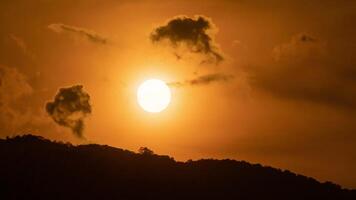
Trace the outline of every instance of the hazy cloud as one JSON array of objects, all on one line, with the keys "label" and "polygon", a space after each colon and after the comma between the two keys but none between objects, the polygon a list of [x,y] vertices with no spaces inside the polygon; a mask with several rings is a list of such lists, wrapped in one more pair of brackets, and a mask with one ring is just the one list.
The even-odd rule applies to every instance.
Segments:
[{"label": "hazy cloud", "polygon": [[233,40],[232,42],[232,46],[235,46],[233,47],[241,45],[241,41],[239,40]]},{"label": "hazy cloud", "polygon": [[81,138],[83,137],[84,123],[84,119],[90,114],[92,110],[91,106],[89,102],[90,98],[89,94],[84,91],[82,85],[76,85],[71,87],[65,88],[60,88],[58,92],[55,97],[53,102],[48,102],[46,105],[46,111],[52,118],[56,123],[62,126],[70,128],[75,135]]},{"label": "hazy cloud", "polygon": [[213,73],[215,74],[210,74],[199,76],[197,78],[184,81],[180,82],[172,82],[168,83],[169,86],[178,87],[186,86],[189,85],[193,86],[200,85],[206,85],[215,82],[226,82],[231,80],[235,77],[233,75],[229,75],[218,73]]},{"label": "hazy cloud", "polygon": [[0,97],[1,105],[2,105],[10,103],[13,99],[16,99],[22,96],[27,95],[32,93],[32,88],[27,81],[25,76],[21,73],[15,68],[8,67],[6,66],[0,65]]},{"label": "hazy cloud", "polygon": [[282,44],[276,46],[273,50],[273,55],[275,60],[278,61],[285,61],[291,59],[295,59],[292,61],[317,58],[325,54],[325,44],[318,40],[314,37],[309,34],[305,33],[301,33],[294,35],[289,42]]},{"label": "hazy cloud", "polygon": [[356,65],[353,59],[343,52],[346,50],[335,44],[332,46],[326,46],[322,40],[306,34],[302,33],[293,36],[289,42],[278,45],[273,49],[273,62],[268,63],[264,66],[249,67],[248,71],[251,77],[251,83],[258,88],[263,89],[277,96],[329,105],[347,109],[356,109],[356,79],[352,79],[348,76],[355,74],[355,68],[351,67]]},{"label": "hazy cloud", "polygon": [[47,27],[51,30],[57,33],[66,33],[74,35],[85,38],[86,39],[91,42],[101,44],[106,44],[108,43],[108,39],[105,37],[91,30],[86,29],[79,27],[72,26],[59,23],[55,24],[51,24]]},{"label": "hazy cloud", "polygon": [[18,109],[16,105],[17,105],[22,98],[32,94],[33,93],[33,89],[26,79],[26,77],[15,68],[0,65],[0,122],[0,126],[2,131],[7,131],[12,132],[17,128],[28,122],[27,113]]},{"label": "hazy cloud", "polygon": [[190,52],[202,54],[207,57],[207,61],[211,61],[218,63],[224,60],[224,58],[217,45],[214,41],[214,36],[215,26],[210,19],[203,16],[197,16],[193,18],[190,18],[186,16],[181,16],[171,19],[167,24],[158,27],[151,33],[150,38],[153,43],[159,42],[167,39],[169,43],[173,48],[177,48],[182,44],[187,46]]},{"label": "hazy cloud", "polygon": [[23,53],[33,59],[35,57],[34,55],[29,49],[26,43],[22,38],[12,34],[9,35],[9,36],[15,43],[18,48],[20,48]]},{"label": "hazy cloud", "polygon": [[27,46],[23,40],[23,39],[20,38],[14,35],[10,34],[9,37],[15,42],[17,46],[23,50],[25,52],[27,52]]}]

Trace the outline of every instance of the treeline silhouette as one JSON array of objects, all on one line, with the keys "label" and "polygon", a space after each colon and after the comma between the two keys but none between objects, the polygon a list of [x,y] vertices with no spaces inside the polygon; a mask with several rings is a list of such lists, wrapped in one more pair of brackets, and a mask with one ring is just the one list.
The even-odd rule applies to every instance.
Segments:
[{"label": "treeline silhouette", "polygon": [[295,174],[291,172],[255,164],[250,164],[244,161],[203,159],[196,161],[178,162],[168,156],[155,155],[149,148],[141,148],[139,153],[103,145],[92,144],[75,146],[68,143],[53,142],[38,136],[26,135],[0,140],[0,199],[120,199],[144,199],[155,200],[159,199],[172,200],[178,199],[182,200],[191,199],[198,200],[212,199],[223,200],[227,199],[280,200],[334,199],[339,200],[345,199],[356,200],[356,191],[343,189],[338,185],[329,182],[321,183],[311,178]]}]

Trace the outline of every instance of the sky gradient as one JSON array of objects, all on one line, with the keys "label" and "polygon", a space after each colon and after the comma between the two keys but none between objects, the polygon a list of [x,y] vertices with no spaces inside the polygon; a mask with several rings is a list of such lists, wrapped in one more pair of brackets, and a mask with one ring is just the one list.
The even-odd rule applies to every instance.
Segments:
[{"label": "sky gradient", "polygon": [[[226,1],[216,0],[172,1],[56,0],[1,0],[0,8],[0,136],[4,137],[27,133],[37,134],[52,139],[77,143],[97,143],[135,150],[145,145],[159,154],[169,154],[178,160],[197,159],[203,157],[240,159],[286,169],[325,181],[330,180],[350,189],[356,187],[356,1],[312,0],[288,1]],[[136,99],[136,90],[140,83],[149,78],[161,79],[170,85],[172,92],[172,101],[166,110],[158,114],[147,113],[138,106]],[[61,121],[63,116],[49,114],[45,104],[52,102],[67,108],[65,103],[61,104],[54,100],[60,89],[74,86],[83,87],[74,91],[82,96],[90,95],[90,106],[72,121]],[[71,132],[78,125],[76,120],[82,120],[83,130],[81,138]],[[79,100],[74,110],[82,108]]]}]

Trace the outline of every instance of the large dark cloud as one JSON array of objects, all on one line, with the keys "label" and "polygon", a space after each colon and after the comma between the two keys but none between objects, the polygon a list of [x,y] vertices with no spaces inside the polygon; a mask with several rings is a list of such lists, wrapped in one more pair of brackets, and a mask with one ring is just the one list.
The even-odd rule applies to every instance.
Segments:
[{"label": "large dark cloud", "polygon": [[167,24],[157,27],[151,34],[150,38],[152,42],[156,43],[167,39],[174,49],[175,48],[182,44],[186,45],[191,52],[202,54],[206,56],[208,61],[213,61],[217,63],[221,62],[224,58],[222,54],[219,50],[217,46],[214,42],[214,37],[213,33],[215,25],[207,18],[202,16],[198,16],[194,18],[190,18],[185,16],[182,16],[171,19]]},{"label": "large dark cloud", "polygon": [[186,86],[189,85],[193,86],[202,85],[206,85],[215,82],[226,82],[231,80],[235,77],[232,75],[230,75],[218,73],[212,73],[214,74],[210,74],[199,76],[196,78],[184,81],[178,82],[172,82],[168,83],[169,86],[178,87]]},{"label": "large dark cloud", "polygon": [[59,23],[57,24],[51,24],[47,27],[51,30],[57,33],[67,33],[75,35],[81,37],[83,37],[89,41],[94,43],[103,44],[107,44],[108,40],[107,38],[91,30],[86,29],[79,27],[72,26]]},{"label": "large dark cloud", "polygon": [[70,128],[75,135],[81,138],[83,137],[84,123],[84,118],[91,114],[92,110],[90,103],[90,98],[89,94],[84,91],[82,85],[76,85],[74,86],[60,89],[55,97],[53,102],[48,102],[46,105],[46,111],[52,118],[56,123],[62,126]]}]

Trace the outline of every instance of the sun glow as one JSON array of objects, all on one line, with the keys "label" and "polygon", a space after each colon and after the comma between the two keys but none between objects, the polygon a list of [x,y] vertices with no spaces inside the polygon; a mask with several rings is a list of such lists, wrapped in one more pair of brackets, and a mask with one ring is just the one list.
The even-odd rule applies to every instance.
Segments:
[{"label": "sun glow", "polygon": [[169,104],[171,100],[171,92],[169,88],[166,83],[161,80],[155,79],[145,80],[138,88],[137,93],[137,99],[138,103],[143,109],[144,110],[151,113],[158,113],[166,109]]}]

